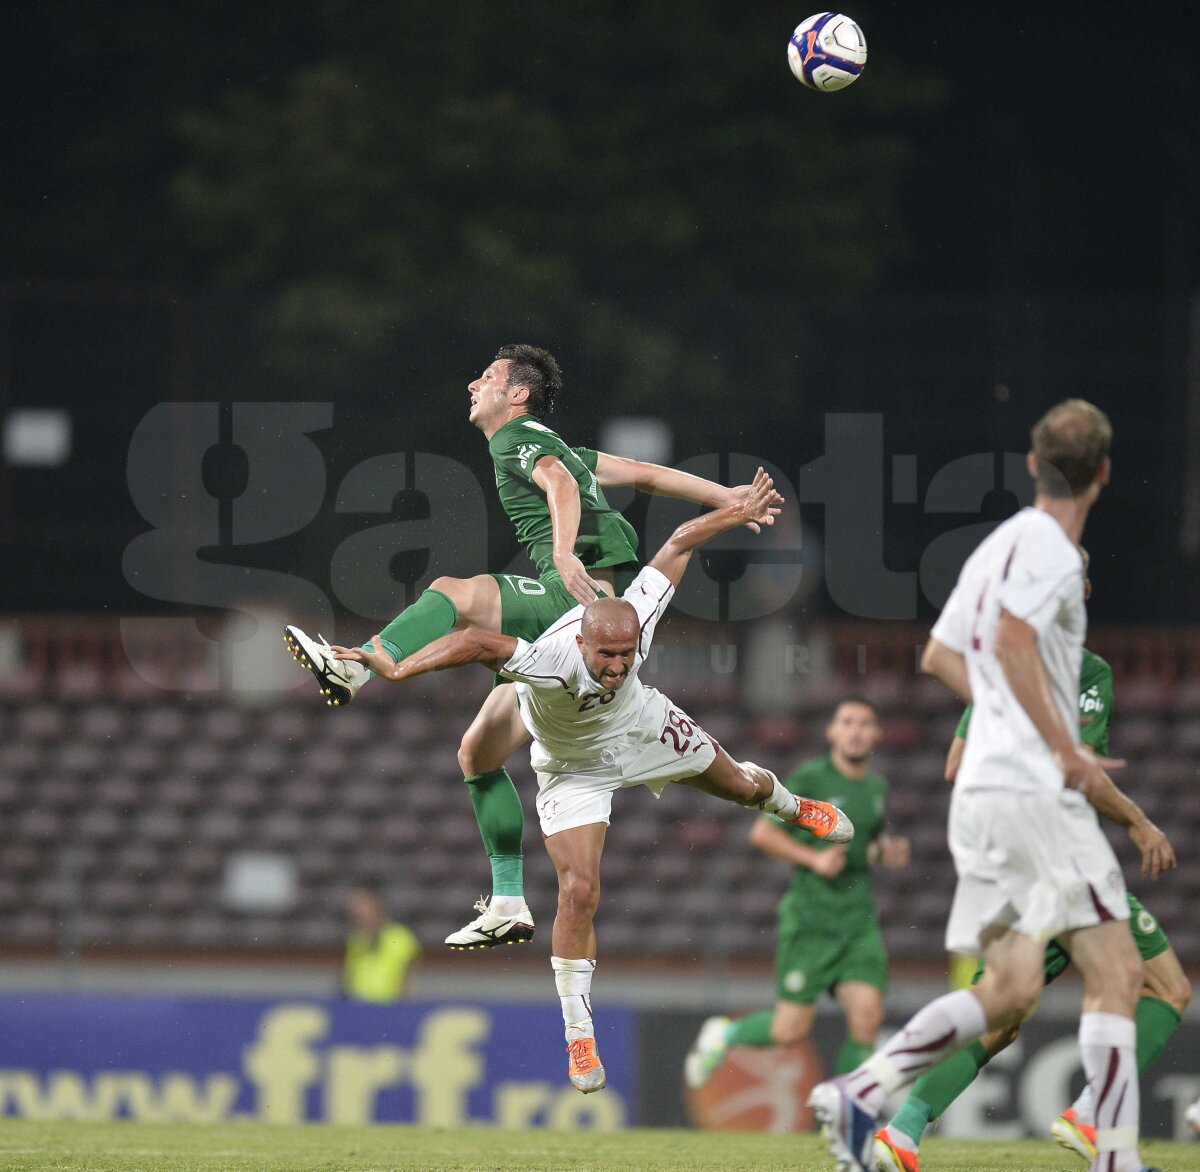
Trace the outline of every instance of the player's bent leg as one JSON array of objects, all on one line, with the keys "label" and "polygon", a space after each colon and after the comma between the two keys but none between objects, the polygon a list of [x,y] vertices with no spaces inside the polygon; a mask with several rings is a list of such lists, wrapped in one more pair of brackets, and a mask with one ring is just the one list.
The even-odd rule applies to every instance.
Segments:
[{"label": "player's bent leg", "polygon": [[[471,627],[496,632],[501,630],[502,610],[500,589],[494,575],[484,574],[465,579],[444,577],[436,579],[430,586],[430,591],[438,591],[449,599],[456,611],[455,628]],[[405,654],[412,654],[411,650],[406,649]]]},{"label": "player's bent leg", "polygon": [[816,1003],[806,1003],[781,1001],[776,1004],[770,1027],[770,1037],[772,1045],[781,1046],[796,1045],[809,1037],[816,1014]]},{"label": "player's bent leg", "polygon": [[500,944],[523,943],[533,938],[534,920],[523,895],[523,860],[522,845],[524,822],[520,797],[504,765],[509,756],[530,738],[520,717],[513,686],[503,685],[493,689],[461,741],[458,756],[492,872],[492,894],[474,905],[480,914],[460,930],[447,936],[446,945],[456,950],[494,947]]},{"label": "player's bent leg", "polygon": [[981,979],[970,990],[978,999],[986,1017],[988,1032],[1018,1026],[1035,1008],[1044,985],[1044,946],[1023,933],[1005,929],[988,929],[983,938],[986,966]]},{"label": "player's bent leg", "polygon": [[791,825],[803,826],[816,836],[832,843],[847,842],[853,838],[853,827],[847,816],[834,805],[814,801],[791,794],[772,772],[752,762],[735,762],[723,748],[719,748],[713,762],[703,772],[678,780],[684,784],[719,798],[770,814]]},{"label": "player's bent leg", "polygon": [[1192,987],[1173,947],[1168,946],[1167,950],[1143,961],[1143,983],[1140,995],[1142,999],[1153,998],[1163,1002],[1172,1007],[1178,1015],[1182,1015],[1191,1001]]}]

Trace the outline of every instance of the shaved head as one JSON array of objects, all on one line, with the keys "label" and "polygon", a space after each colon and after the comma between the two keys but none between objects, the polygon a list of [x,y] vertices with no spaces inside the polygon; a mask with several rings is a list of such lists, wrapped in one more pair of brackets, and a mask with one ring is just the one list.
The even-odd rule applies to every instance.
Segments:
[{"label": "shaved head", "polygon": [[580,632],[585,641],[592,643],[598,638],[611,639],[619,636],[636,638],[640,628],[640,624],[636,609],[626,600],[607,597],[601,597],[586,607],[582,618]]},{"label": "shaved head", "polygon": [[589,672],[596,681],[616,690],[623,684],[635,659],[640,636],[641,625],[637,610],[626,600],[602,597],[585,607],[577,642]]}]

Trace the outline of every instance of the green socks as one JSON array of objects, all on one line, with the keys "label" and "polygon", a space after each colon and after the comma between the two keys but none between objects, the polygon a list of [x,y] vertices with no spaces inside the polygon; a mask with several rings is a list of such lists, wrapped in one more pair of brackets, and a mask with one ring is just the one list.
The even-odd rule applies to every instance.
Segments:
[{"label": "green socks", "polygon": [[[774,1015],[773,1011],[761,1011],[749,1014],[731,1023],[726,1034],[727,1046],[769,1047],[774,1045],[771,1035],[771,1027]],[[847,1038],[837,1056],[835,1068],[836,1073],[845,1073],[854,1069],[874,1051],[872,1046]]]},{"label": "green socks", "polygon": [[948,1107],[974,1080],[988,1060],[982,1042],[975,1041],[920,1076],[889,1125],[910,1138],[915,1145],[919,1144],[923,1133],[928,1124],[939,1117]]},{"label": "green socks", "polygon": [[854,1070],[874,1052],[874,1047],[869,1044],[846,1037],[835,1060],[835,1074],[845,1074]]},{"label": "green socks", "polygon": [[456,607],[447,596],[439,591],[430,589],[423,592],[414,603],[393,619],[379,634],[384,647],[397,662],[452,630],[458,618]]},{"label": "green socks", "polygon": [[774,1016],[773,1011],[761,1011],[744,1016],[732,1023],[727,1034],[727,1045],[732,1046],[743,1046],[766,1047],[773,1045],[771,1038],[771,1026]]},{"label": "green socks", "polygon": [[1138,1001],[1135,1013],[1135,1023],[1137,1032],[1136,1051],[1137,1071],[1142,1072],[1158,1058],[1170,1037],[1181,1023],[1181,1017],[1171,1005],[1155,997],[1143,996]]},{"label": "green socks", "polygon": [[492,869],[492,896],[523,896],[523,813],[519,795],[506,769],[501,768],[466,779],[480,832]]}]

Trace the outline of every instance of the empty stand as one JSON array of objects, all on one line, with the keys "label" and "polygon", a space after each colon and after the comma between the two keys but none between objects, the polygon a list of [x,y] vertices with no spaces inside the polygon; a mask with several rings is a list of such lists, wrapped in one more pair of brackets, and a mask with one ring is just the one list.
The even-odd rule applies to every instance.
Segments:
[{"label": "empty stand", "polygon": [[[333,948],[343,939],[342,899],[347,886],[377,882],[430,949],[466,920],[491,878],[455,757],[460,738],[490,684],[484,672],[445,673],[411,688],[374,684],[348,709],[328,710],[306,685],[265,704],[246,706],[212,692],[160,691],[104,655],[61,673],[48,655],[31,669],[28,688],[0,687],[0,934],[14,948],[54,946],[66,913],[65,864],[80,875],[79,926],[85,945],[232,949]],[[960,714],[956,700],[932,680],[912,676],[915,641],[907,633],[884,655],[857,630],[854,645],[835,655],[842,674],[801,679],[789,713],[756,716],[738,708],[735,674],[694,670],[695,655],[656,680],[737,758],[750,757],[782,774],[824,750],[824,726],[833,701],[850,691],[874,697],[884,713],[885,737],[876,765],[891,781],[890,821],[914,843],[914,863],[877,884],[881,922],[893,957],[937,958],[954,879],[944,834],[950,791],[942,779],[944,755]],[[747,841],[752,814],[676,786],[657,799],[641,788],[616,795],[603,868],[604,896],[598,928],[605,954],[722,959],[773,955],[776,908],[789,880],[789,868],[755,851]],[[1118,676],[1112,750],[1129,759],[1120,781],[1173,838],[1182,866],[1153,885],[1137,875],[1137,853],[1118,830],[1112,835],[1132,886],[1164,922],[1185,962],[1200,963],[1200,935],[1188,914],[1200,890],[1200,683],[1176,671]],[[279,853],[295,860],[302,889],[295,909],[277,918],[239,913],[221,903],[225,858],[246,849]],[[527,895],[540,924],[549,929],[556,901],[554,870],[542,847],[533,808],[534,781],[523,750],[510,768],[526,800]],[[1105,649],[1117,665],[1148,672],[1155,663],[1114,643]],[[171,663],[164,650],[163,671],[181,684],[200,667]],[[879,672],[858,675],[859,645]],[[1178,669],[1183,653],[1162,642]]]}]

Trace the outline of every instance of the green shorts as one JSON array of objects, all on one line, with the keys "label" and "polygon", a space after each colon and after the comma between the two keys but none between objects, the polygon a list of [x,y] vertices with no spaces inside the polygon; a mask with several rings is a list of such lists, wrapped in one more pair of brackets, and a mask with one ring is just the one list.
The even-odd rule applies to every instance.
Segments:
[{"label": "green shorts", "polygon": [[841,982],[860,981],[886,992],[887,984],[887,958],[881,932],[874,920],[860,925],[858,930],[830,937],[814,936],[809,926],[781,926],[777,948],[776,964],[777,996],[779,1000],[804,1004],[815,1003],[823,991],[830,990]]},{"label": "green shorts", "polygon": [[[1129,927],[1143,963],[1163,954],[1171,946],[1169,939],[1157,920],[1134,895],[1127,893],[1127,899],[1130,912]],[[1052,940],[1046,947],[1044,966],[1044,983],[1048,985],[1064,972],[1070,963],[1070,957],[1064,948],[1056,941]],[[971,982],[976,983],[985,971],[982,959]]]},{"label": "green shorts", "polygon": [[[566,588],[557,572],[550,572],[539,579],[509,574],[493,574],[500,591],[502,611],[501,632],[506,635],[532,642],[553,624],[557,619],[578,604]],[[619,595],[626,589],[638,572],[639,566],[613,566],[614,586]]]}]

